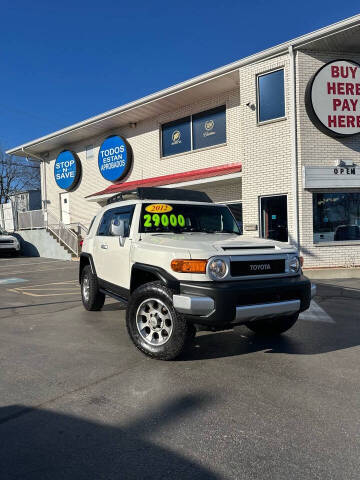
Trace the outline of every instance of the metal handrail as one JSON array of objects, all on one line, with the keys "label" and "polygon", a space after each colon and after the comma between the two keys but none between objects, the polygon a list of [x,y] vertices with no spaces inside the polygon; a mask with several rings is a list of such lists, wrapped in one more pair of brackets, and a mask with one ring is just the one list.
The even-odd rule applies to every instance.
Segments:
[{"label": "metal handrail", "polygon": [[18,230],[29,230],[40,229],[45,227],[44,218],[44,210],[32,210],[30,211],[17,211],[17,226]]},{"label": "metal handrail", "polygon": [[47,209],[45,213],[45,220],[46,228],[49,230],[65,245],[78,257],[79,251],[79,236],[75,233],[63,223],[51,209]]},{"label": "metal handrail", "polygon": [[77,230],[77,234],[83,237],[85,237],[88,233],[88,228],[83,225],[82,223],[78,222],[73,222],[69,224],[67,224],[68,226],[69,227],[74,230]]},{"label": "metal handrail", "polygon": [[[79,236],[86,236],[88,229],[80,223],[74,223],[66,226],[53,211],[49,208],[46,210],[36,210],[21,212],[22,211],[17,211],[18,227],[19,230],[31,230],[44,228],[49,231],[72,252],[77,256],[79,255]],[[74,232],[70,225],[74,225],[78,228],[78,233]]]}]

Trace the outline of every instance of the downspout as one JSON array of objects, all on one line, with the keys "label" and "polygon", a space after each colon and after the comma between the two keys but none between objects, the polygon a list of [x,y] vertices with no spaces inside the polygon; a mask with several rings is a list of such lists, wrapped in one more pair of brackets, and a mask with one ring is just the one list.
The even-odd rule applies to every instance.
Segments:
[{"label": "downspout", "polygon": [[299,215],[298,184],[298,153],[297,130],[297,119],[296,96],[296,70],[295,53],[291,44],[288,49],[290,61],[290,103],[291,117],[290,124],[291,146],[291,161],[293,205],[293,224],[294,238],[290,238],[290,242],[294,244],[299,251],[300,249]]}]

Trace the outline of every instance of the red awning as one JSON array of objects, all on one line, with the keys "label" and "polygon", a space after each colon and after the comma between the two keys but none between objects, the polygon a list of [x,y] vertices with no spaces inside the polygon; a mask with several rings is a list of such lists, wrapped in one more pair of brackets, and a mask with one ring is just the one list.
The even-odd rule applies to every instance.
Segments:
[{"label": "red awning", "polygon": [[163,176],[149,178],[142,180],[138,180],[111,185],[105,189],[88,196],[87,198],[107,194],[114,194],[134,190],[135,188],[144,186],[151,187],[161,186],[191,181],[213,177],[239,172],[242,170],[242,164],[239,162],[224,165],[195,170]]}]

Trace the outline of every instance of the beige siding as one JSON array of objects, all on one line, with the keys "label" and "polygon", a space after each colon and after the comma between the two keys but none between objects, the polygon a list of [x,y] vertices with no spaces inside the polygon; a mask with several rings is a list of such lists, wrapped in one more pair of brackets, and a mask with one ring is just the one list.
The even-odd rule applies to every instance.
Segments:
[{"label": "beige siding", "polygon": [[[97,158],[99,147],[106,136],[113,134],[123,135],[129,142],[133,150],[134,159],[132,169],[124,181],[130,181],[165,175],[241,161],[239,122],[239,91],[237,89],[192,105],[185,106],[176,111],[138,123],[136,128],[123,128],[104,133],[101,137],[90,138],[81,144],[63,146],[76,152],[82,163],[82,178],[77,188],[70,195],[71,222],[79,221],[87,226],[93,216],[101,208],[96,203],[88,202],[85,197],[108,187],[111,183],[103,179],[98,169]],[[194,114],[225,103],[227,107],[226,115],[227,123],[227,145],[218,146],[168,157],[160,158],[160,128],[161,124],[190,114]],[[60,151],[55,151],[50,154],[51,159],[47,165],[47,176],[49,208],[60,214],[59,194],[63,191],[56,186],[53,173],[54,162]],[[89,143],[94,145],[94,157],[90,160],[86,160],[86,147]],[[221,201],[225,198],[220,195]],[[239,193],[235,191],[237,198]]]}]

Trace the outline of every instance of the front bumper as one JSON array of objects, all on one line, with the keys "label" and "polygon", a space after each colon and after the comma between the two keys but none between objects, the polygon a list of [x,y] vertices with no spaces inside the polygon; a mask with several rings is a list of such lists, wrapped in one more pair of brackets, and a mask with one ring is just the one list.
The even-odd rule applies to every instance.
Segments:
[{"label": "front bumper", "polygon": [[276,316],[289,315],[306,310],[309,306],[312,297],[316,291],[308,279],[302,275],[295,277],[245,281],[213,282],[198,282],[180,283],[180,294],[173,296],[174,306],[176,310],[185,315],[186,319],[194,323],[212,326],[222,326],[239,324],[261,318],[270,318]]},{"label": "front bumper", "polygon": [[18,244],[12,243],[14,244],[7,243],[9,244],[0,244],[0,253],[6,253],[15,252],[19,252],[20,250],[20,245]]}]

